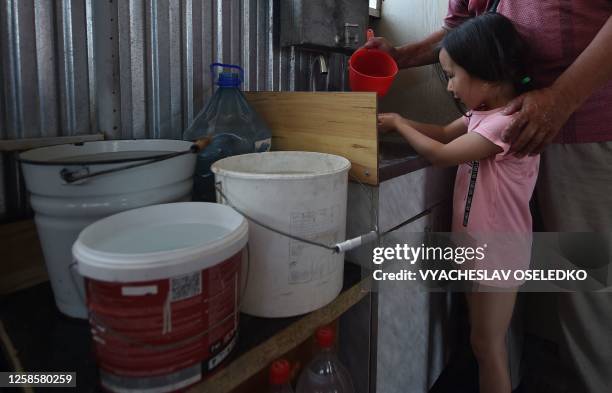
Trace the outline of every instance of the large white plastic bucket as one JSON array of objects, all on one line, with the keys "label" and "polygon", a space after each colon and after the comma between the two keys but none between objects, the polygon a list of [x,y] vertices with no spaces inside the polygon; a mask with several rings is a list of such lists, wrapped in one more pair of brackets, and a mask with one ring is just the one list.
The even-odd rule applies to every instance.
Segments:
[{"label": "large white plastic bucket", "polygon": [[66,183],[61,176],[62,170],[91,173],[138,163],[144,160],[133,161],[134,157],[144,157],[188,150],[192,142],[172,140],[122,140],[90,142],[78,145],[63,145],[34,149],[21,154],[20,158],[26,185],[31,195],[31,203],[56,303],[61,312],[73,317],[87,318],[87,310],[82,301],[83,279],[70,269],[72,261],[71,248],[79,233],[84,227],[97,220],[118,212],[149,205],[190,199],[192,179],[196,158],[194,154],[187,154],[143,166],[94,177],[71,184]]},{"label": "large white plastic bucket", "polygon": [[246,219],[228,206],[212,203],[187,202],[156,205],[120,213],[93,223],[82,231],[73,247],[73,254],[78,263],[78,270],[86,279],[87,301],[96,356],[100,368],[101,385],[107,390],[115,392],[131,392],[135,391],[166,392],[180,390],[197,382],[218,367],[235,346],[238,329],[240,270],[244,248],[248,239],[248,225]]},{"label": "large white plastic bucket", "polygon": [[[224,198],[217,194],[218,201],[234,206],[246,215],[270,227],[289,234],[326,244],[333,244],[345,240],[348,173],[351,163],[345,158],[328,154],[309,152],[265,152],[228,157],[214,163],[211,168]],[[343,280],[344,254],[335,254],[331,251],[290,238],[266,229],[250,220],[249,246],[250,250],[250,265],[243,276],[247,279],[241,310],[248,314],[265,317],[284,317],[298,315],[315,310],[331,302],[341,291]]]}]

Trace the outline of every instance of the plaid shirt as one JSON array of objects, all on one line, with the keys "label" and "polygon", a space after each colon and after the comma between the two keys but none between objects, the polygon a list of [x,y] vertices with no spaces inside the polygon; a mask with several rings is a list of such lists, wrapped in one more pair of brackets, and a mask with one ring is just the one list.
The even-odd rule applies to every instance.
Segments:
[{"label": "plaid shirt", "polygon": [[[568,68],[593,39],[612,13],[612,0],[500,0],[497,11],[511,20],[529,47],[529,57],[526,62],[529,74],[536,88],[550,86],[564,70]],[[612,81],[609,81],[596,90],[570,118],[558,135],[555,141],[561,143],[579,143],[612,141]],[[468,19],[486,12],[493,0],[449,0],[448,14],[445,20],[445,28],[452,29]]]}]

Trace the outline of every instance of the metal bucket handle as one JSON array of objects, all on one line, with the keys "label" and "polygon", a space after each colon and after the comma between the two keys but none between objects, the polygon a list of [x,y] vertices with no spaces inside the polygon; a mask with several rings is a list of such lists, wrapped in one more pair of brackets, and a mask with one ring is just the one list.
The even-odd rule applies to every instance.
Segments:
[{"label": "metal bucket handle", "polygon": [[91,173],[88,166],[83,166],[77,170],[71,170],[67,168],[63,168],[60,172],[60,176],[66,184],[72,184],[83,180],[102,175],[109,174],[129,169],[143,166],[170,159],[179,156],[191,153],[195,154],[202,150],[210,143],[211,139],[210,137],[205,137],[195,141],[187,150],[160,155],[148,160],[116,168],[94,172]]}]

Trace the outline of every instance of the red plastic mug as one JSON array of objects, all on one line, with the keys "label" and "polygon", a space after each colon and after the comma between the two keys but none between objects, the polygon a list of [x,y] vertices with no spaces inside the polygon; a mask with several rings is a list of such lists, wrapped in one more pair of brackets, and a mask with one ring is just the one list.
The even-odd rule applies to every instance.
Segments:
[{"label": "red plastic mug", "polygon": [[[370,49],[362,48],[353,53],[349,60],[349,83],[352,91],[366,91],[375,92],[382,97],[387,93],[394,79],[398,72],[398,66],[394,59],[386,52],[376,49]],[[370,29],[368,32],[368,38],[374,35]]]}]

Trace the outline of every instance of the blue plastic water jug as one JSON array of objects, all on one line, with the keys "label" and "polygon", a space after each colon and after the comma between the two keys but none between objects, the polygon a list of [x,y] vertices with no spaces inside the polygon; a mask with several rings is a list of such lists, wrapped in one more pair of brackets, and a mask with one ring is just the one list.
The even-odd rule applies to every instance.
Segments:
[{"label": "blue plastic water jug", "polygon": [[207,106],[196,116],[192,124],[183,134],[183,139],[193,141],[205,137],[210,137],[210,144],[198,155],[194,180],[193,200],[215,202],[214,176],[210,169],[211,164],[222,158],[240,154],[269,151],[271,146],[271,132],[264,122],[250,106],[240,89],[240,85],[244,79],[244,72],[240,66],[217,63],[212,63],[210,67],[212,78],[215,79],[215,66],[239,71],[239,73],[223,71],[218,76],[216,83],[218,87]]}]

